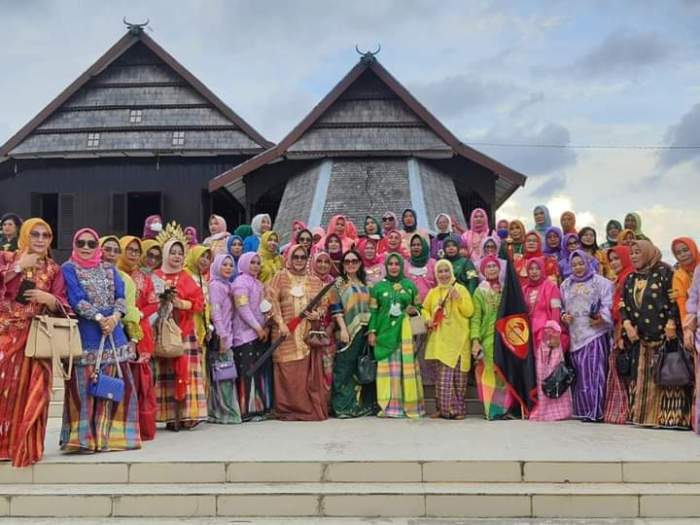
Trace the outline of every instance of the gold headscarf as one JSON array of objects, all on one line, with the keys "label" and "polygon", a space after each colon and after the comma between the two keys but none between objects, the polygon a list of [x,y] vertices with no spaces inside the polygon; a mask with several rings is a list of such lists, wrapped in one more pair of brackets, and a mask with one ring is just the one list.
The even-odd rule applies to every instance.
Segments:
[{"label": "gold headscarf", "polygon": [[146,259],[148,251],[155,247],[159,248],[161,251],[161,259],[163,255],[163,249],[161,245],[157,240],[153,239],[147,239],[142,241],[141,240],[142,254],[140,263],[142,266],[146,266]]},{"label": "gold headscarf", "polygon": [[134,265],[128,262],[126,255],[127,247],[133,242],[137,242],[138,245],[143,255],[143,245],[141,240],[137,237],[128,235],[120,238],[119,243],[121,248],[121,252],[117,261],[117,265],[118,269],[129,274],[138,268],[138,263]]},{"label": "gold headscarf", "polygon": [[[53,231],[49,224],[41,218],[30,218],[22,223],[19,234],[18,241],[18,251],[23,252],[28,252],[30,247],[30,235],[33,228],[39,225],[43,226],[48,230],[53,238]],[[50,256],[50,245],[46,253],[38,255],[46,256]]]}]

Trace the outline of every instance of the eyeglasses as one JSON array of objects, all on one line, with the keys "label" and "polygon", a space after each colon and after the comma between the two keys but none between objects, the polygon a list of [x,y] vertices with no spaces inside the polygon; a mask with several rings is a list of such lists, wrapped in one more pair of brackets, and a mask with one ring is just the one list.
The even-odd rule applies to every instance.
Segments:
[{"label": "eyeglasses", "polygon": [[147,259],[156,260],[160,258],[160,254],[158,253],[153,253],[149,252],[146,256]]},{"label": "eyeglasses", "polygon": [[301,243],[311,243],[312,241],[312,239],[308,237],[302,237],[297,240]]},{"label": "eyeglasses", "polygon": [[93,249],[97,248],[98,242],[95,240],[80,240],[80,239],[75,241],[75,246],[78,248],[86,248]]},{"label": "eyeglasses", "polygon": [[121,252],[120,248],[114,247],[104,247],[102,248],[103,252],[104,252],[112,254],[120,254]]},{"label": "eyeglasses", "polygon": [[384,222],[391,222],[395,220],[393,217],[383,217],[382,220]]},{"label": "eyeglasses", "polygon": [[39,239],[43,239],[47,240],[52,238],[52,237],[51,233],[47,232],[32,231],[30,234],[31,238],[39,240]]},{"label": "eyeglasses", "polygon": [[306,255],[293,255],[292,258],[292,260],[299,261],[304,261],[308,259],[308,256]]},{"label": "eyeglasses", "polygon": [[345,264],[359,264],[360,262],[360,260],[356,258],[351,258],[353,259],[346,259],[342,262]]},{"label": "eyeglasses", "polygon": [[135,248],[128,248],[126,251],[127,254],[132,255],[137,255],[137,256],[141,254],[141,252],[139,249]]}]

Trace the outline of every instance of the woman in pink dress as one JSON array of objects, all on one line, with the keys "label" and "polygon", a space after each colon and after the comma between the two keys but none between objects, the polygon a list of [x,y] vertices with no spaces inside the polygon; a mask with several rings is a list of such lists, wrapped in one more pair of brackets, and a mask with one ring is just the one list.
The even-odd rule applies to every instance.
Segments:
[{"label": "woman in pink dress", "polygon": [[523,287],[523,294],[525,301],[529,308],[530,326],[536,349],[542,341],[544,327],[548,321],[553,321],[560,325],[561,307],[561,297],[559,289],[545,274],[545,263],[543,257],[536,257],[527,261],[527,268],[528,278],[526,283]]},{"label": "woman in pink dress", "polygon": [[467,255],[476,265],[483,256],[481,250],[483,241],[489,234],[489,227],[488,216],[485,210],[481,208],[475,208],[471,214],[469,224],[469,230],[462,235],[462,246],[466,249]]},{"label": "woman in pink dress", "polygon": [[419,234],[414,233],[410,240],[410,256],[406,261],[404,268],[406,277],[412,281],[418,289],[420,301],[422,302],[430,289],[436,286],[435,271],[435,260],[430,257],[430,248],[427,241]]},{"label": "woman in pink dress", "polygon": [[[546,322],[542,332],[542,339],[535,349],[536,371],[538,402],[530,414],[529,419],[535,421],[553,421],[570,419],[573,413],[571,388],[567,389],[559,398],[549,398],[543,393],[542,385],[545,380],[557,367],[564,358],[564,354],[561,344],[561,328],[559,323],[551,320]],[[550,281],[546,278],[545,283]]]}]

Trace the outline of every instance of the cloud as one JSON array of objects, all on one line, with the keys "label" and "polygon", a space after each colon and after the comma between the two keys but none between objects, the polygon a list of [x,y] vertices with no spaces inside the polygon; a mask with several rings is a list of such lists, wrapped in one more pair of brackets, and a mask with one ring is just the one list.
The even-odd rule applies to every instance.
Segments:
[{"label": "cloud", "polygon": [[437,114],[448,116],[452,118],[465,114],[469,110],[480,109],[500,102],[513,93],[514,87],[509,84],[482,80],[476,75],[461,75],[449,76],[433,82],[412,85],[410,89],[418,99]]},{"label": "cloud", "polygon": [[565,174],[557,173],[546,178],[532,194],[534,197],[545,198],[549,197],[555,193],[564,190],[566,187],[567,179]]},{"label": "cloud", "polygon": [[663,150],[659,157],[658,164],[659,168],[669,168],[686,161],[694,161],[700,166],[700,103],[693,106],[681,119],[677,124],[671,126],[666,133],[666,143],[672,147],[680,147],[695,146],[699,149],[685,150]]},{"label": "cloud", "polygon": [[529,108],[542,102],[546,99],[543,91],[537,91],[529,94],[526,98],[519,101],[510,111],[510,116],[513,117]]},{"label": "cloud", "polygon": [[663,62],[669,57],[672,48],[670,44],[655,32],[639,33],[631,33],[625,30],[619,30],[608,35],[604,40],[578,59],[568,68],[582,76],[593,77],[633,73],[640,69]]}]

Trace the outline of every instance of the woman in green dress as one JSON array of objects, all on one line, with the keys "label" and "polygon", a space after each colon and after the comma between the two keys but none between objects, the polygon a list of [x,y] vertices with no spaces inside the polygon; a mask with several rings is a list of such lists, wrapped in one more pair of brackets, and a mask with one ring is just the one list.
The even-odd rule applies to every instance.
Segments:
[{"label": "woman in green dress", "polygon": [[357,367],[358,359],[367,344],[367,327],[370,318],[369,307],[370,296],[363,264],[359,252],[350,249],[341,258],[341,277],[331,293],[331,313],[338,328],[335,339],[339,342],[339,348],[336,352],[333,367],[333,373],[331,405],[335,416],[339,418],[350,418],[371,415],[375,412],[376,396],[376,386],[374,382],[362,385],[357,379]]},{"label": "woman in green dress", "polygon": [[444,258],[452,263],[455,279],[467,289],[471,295],[473,295],[479,283],[478,273],[473,263],[470,258],[465,257],[460,254],[460,250],[462,245],[460,237],[452,235],[443,242]]},{"label": "woman in green dress", "polygon": [[489,420],[506,418],[509,410],[513,403],[513,397],[508,390],[507,385],[503,378],[497,374],[494,364],[495,325],[501,300],[501,285],[499,281],[500,270],[502,262],[494,256],[487,256],[480,261],[480,269],[485,279],[479,286],[473,296],[474,312],[471,321],[470,331],[472,342],[472,355],[476,361],[475,375],[479,397],[484,406],[485,417]]},{"label": "woman in green dress", "polygon": [[385,260],[386,277],[372,288],[370,302],[369,344],[374,348],[374,354],[377,361],[377,399],[380,410],[378,417],[402,417],[417,418],[425,415],[423,388],[419,367],[415,358],[413,340],[409,316],[418,314],[419,293],[414,283],[403,275],[403,258],[397,253],[389,253]]}]

